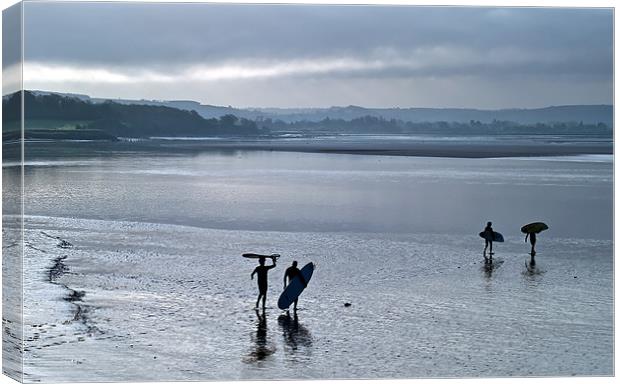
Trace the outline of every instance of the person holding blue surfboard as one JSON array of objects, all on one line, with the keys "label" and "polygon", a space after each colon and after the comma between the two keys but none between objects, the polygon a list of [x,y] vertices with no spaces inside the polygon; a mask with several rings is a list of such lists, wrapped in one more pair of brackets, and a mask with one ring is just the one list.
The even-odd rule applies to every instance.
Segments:
[{"label": "person holding blue surfboard", "polygon": [[260,265],[255,268],[251,275],[251,279],[253,280],[254,274],[258,274],[258,281],[259,294],[256,303],[256,308],[259,308],[259,303],[262,297],[262,308],[265,309],[266,303],[266,298],[268,287],[268,271],[271,269],[276,267],[276,259],[275,255],[270,257],[272,260],[272,265],[268,266],[265,266],[265,257],[259,257],[259,263]]},{"label": "person holding blue surfboard", "polygon": [[492,226],[492,222],[489,221],[483,231],[485,242],[485,247],[483,253],[486,259],[486,253],[488,247],[489,249],[489,253],[490,259],[492,259],[493,251],[493,238],[494,236]]},{"label": "person holding blue surfboard", "polygon": [[[485,257],[485,262],[492,262],[493,248],[493,242],[504,242],[503,236],[499,233],[492,230],[492,222],[488,221],[484,231],[479,233],[479,236],[485,239],[485,247],[483,253],[484,259]],[[487,248],[489,248],[489,259],[487,259],[486,254]]]},{"label": "person holding blue surfboard", "polygon": [[[295,277],[299,277],[304,287],[307,286],[307,283],[299,268],[297,268],[297,261],[293,261],[291,267],[287,268],[285,272],[284,279],[283,284],[284,282],[284,289],[286,289],[287,285],[291,283]],[[298,298],[294,300],[294,311],[297,311]],[[288,284],[286,283],[288,278]]]}]

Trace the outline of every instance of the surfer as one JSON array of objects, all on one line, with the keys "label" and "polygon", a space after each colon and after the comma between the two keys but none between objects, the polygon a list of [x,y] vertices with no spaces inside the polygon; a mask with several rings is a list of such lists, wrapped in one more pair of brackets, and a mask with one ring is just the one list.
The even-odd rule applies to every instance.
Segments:
[{"label": "surfer", "polygon": [[262,297],[262,308],[265,309],[266,298],[268,287],[268,271],[276,266],[276,257],[271,257],[272,261],[272,265],[268,266],[265,266],[265,259],[266,258],[262,257],[258,259],[260,265],[255,268],[251,275],[251,279],[253,280],[254,274],[258,274],[258,281],[259,294],[256,303],[256,308],[259,308],[259,303]]},{"label": "surfer", "polygon": [[[300,271],[297,267],[297,261],[293,261],[291,266],[290,267],[286,269],[284,276],[284,288],[286,288],[287,284],[287,277],[288,279],[288,284],[290,284],[295,277],[299,277],[304,287],[306,287],[307,283],[304,278]],[[298,298],[294,300],[294,311],[296,311],[297,310]]]},{"label": "surfer", "polygon": [[483,254],[486,259],[486,252],[488,247],[489,249],[489,253],[490,257],[488,258],[492,259],[493,251],[493,241],[494,235],[492,227],[492,222],[489,221],[484,229],[485,248],[484,249]]},{"label": "surfer", "polygon": [[535,256],[536,252],[535,251],[536,237],[536,233],[534,232],[530,233],[526,233],[525,240],[526,243],[529,235],[529,237],[531,246],[531,255],[534,256]]},{"label": "surfer", "polygon": [[530,255],[531,255],[530,265],[533,266],[535,265],[535,261],[534,257],[536,254],[535,248],[536,240],[536,234],[537,233],[534,232],[530,233],[526,233],[525,240],[526,243],[529,235],[529,237],[531,246],[531,251]]}]

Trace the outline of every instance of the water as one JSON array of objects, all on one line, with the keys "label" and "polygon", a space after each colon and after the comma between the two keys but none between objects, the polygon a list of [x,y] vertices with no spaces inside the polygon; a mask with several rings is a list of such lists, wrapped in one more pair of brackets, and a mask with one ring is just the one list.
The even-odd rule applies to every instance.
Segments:
[{"label": "water", "polygon": [[[461,159],[232,151],[186,155],[151,156],[144,154],[96,155],[57,159],[36,158],[26,166],[25,278],[25,379],[51,381],[377,378],[613,375],[613,306],[612,157]],[[317,263],[315,275],[301,298],[297,320],[274,307],[286,267],[294,260]],[[253,312],[257,283],[248,278],[256,262],[239,257],[242,252],[282,253],[277,269],[271,271],[266,314]],[[525,265],[529,248],[519,231],[521,224],[544,219],[551,228],[538,237],[537,269],[529,271]],[[477,235],[489,219],[507,241],[497,245],[494,268],[484,267],[481,240]],[[10,181],[16,170],[5,166],[2,177]],[[6,181],[3,193],[10,193],[12,183]]]}]

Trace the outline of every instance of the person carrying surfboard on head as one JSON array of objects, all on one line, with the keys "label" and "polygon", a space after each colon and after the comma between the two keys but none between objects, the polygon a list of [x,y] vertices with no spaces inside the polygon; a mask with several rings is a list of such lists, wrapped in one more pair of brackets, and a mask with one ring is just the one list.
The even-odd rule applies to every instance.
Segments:
[{"label": "person carrying surfboard on head", "polygon": [[[291,267],[287,268],[284,275],[284,290],[286,287],[288,285],[286,284],[290,284],[295,277],[299,277],[304,287],[306,287],[307,283],[304,278],[300,271],[297,267],[297,261],[293,261]],[[294,304],[294,311],[298,310],[297,309],[298,299],[295,299]],[[288,279],[288,283],[287,282],[287,277]]]},{"label": "person carrying surfboard on head", "polygon": [[252,281],[256,273],[258,277],[258,281],[259,294],[256,303],[256,308],[259,308],[259,303],[262,297],[262,308],[265,309],[266,304],[266,298],[268,287],[268,271],[276,266],[276,257],[271,257],[272,261],[272,265],[268,266],[265,266],[265,259],[266,258],[262,257],[258,259],[260,265],[255,268],[251,275]]},{"label": "person carrying surfboard on head", "polygon": [[528,224],[524,225],[521,229],[522,232],[526,234],[525,238],[525,242],[527,242],[529,236],[531,247],[531,251],[530,253],[531,257],[530,262],[530,266],[535,266],[535,260],[534,256],[536,255],[535,247],[537,239],[537,234],[549,228],[546,223],[540,222],[535,222]]},{"label": "person carrying surfboard on head", "polygon": [[525,240],[526,243],[529,235],[529,237],[531,246],[531,253],[530,251],[531,256],[535,256],[536,254],[535,250],[536,238],[536,233],[534,232],[530,233],[526,233]]},{"label": "person carrying surfboard on head", "polygon": [[486,253],[488,247],[489,249],[489,258],[492,259],[493,251],[493,244],[494,232],[492,228],[492,222],[489,221],[484,229],[485,248],[484,249],[483,254],[486,259]]}]

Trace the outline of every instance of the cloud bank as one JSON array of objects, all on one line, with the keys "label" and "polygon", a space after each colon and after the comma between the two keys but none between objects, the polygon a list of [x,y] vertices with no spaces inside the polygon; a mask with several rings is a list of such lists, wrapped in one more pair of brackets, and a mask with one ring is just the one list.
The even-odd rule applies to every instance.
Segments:
[{"label": "cloud bank", "polygon": [[270,5],[160,4],[126,3],[34,3],[25,4],[26,29],[24,81],[27,88],[86,93],[97,96],[172,99],[176,98],[195,99],[206,103],[243,106],[318,106],[358,104],[369,106],[455,106],[488,108],[541,106],[545,105],[611,103],[613,67],[612,12],[607,9],[497,8]]}]

